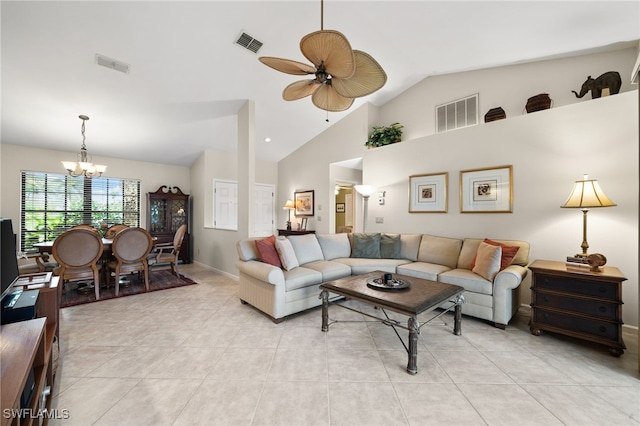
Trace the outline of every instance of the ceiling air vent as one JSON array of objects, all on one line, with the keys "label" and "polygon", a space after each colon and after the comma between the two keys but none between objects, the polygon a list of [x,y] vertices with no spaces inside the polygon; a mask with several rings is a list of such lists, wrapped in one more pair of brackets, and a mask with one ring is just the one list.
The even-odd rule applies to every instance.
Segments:
[{"label": "ceiling air vent", "polygon": [[95,57],[96,64],[118,71],[128,74],[130,69],[130,65],[120,61],[98,54],[96,54]]},{"label": "ceiling air vent", "polygon": [[236,39],[235,43],[253,52],[253,53],[257,53],[260,48],[262,47],[263,43],[257,40],[243,31]]}]

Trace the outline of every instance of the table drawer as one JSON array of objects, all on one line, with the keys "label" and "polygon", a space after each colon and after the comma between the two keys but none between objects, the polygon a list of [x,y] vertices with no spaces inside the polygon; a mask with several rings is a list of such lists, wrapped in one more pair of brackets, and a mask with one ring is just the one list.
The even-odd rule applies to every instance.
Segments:
[{"label": "table drawer", "polygon": [[534,306],[543,308],[547,307],[584,314],[603,319],[616,320],[618,317],[618,312],[619,304],[614,302],[608,302],[591,299],[584,299],[561,295],[540,292],[535,293]]},{"label": "table drawer", "polygon": [[535,274],[534,285],[535,289],[545,289],[561,291],[570,293],[609,299],[616,301],[618,300],[618,285],[615,283],[610,283],[598,281],[594,281],[583,279],[574,279],[567,277],[563,277],[541,274]]},{"label": "table drawer", "polygon": [[603,339],[615,341],[619,341],[620,337],[620,328],[618,323],[606,322],[601,320],[584,318],[567,314],[557,312],[547,311],[543,309],[536,308],[533,312],[533,321],[542,327],[545,324],[555,327],[582,333]]}]

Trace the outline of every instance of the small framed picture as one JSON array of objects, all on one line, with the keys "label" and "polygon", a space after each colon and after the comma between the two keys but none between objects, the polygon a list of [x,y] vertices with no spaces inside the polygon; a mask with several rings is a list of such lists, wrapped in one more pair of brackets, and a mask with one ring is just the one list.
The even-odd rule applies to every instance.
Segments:
[{"label": "small framed picture", "polygon": [[513,188],[512,181],[512,165],[506,166],[460,171],[460,209],[461,213],[512,213]]},{"label": "small framed picture", "polygon": [[345,203],[336,203],[336,213],[344,213],[345,211]]},{"label": "small framed picture", "polygon": [[308,190],[306,191],[294,192],[295,216],[314,216],[314,190]]},{"label": "small framed picture", "polygon": [[448,208],[447,194],[448,174],[446,171],[441,173],[417,175],[409,176],[409,213],[446,213]]},{"label": "small framed picture", "polygon": [[305,217],[301,219],[300,230],[302,231],[306,231],[308,220],[309,219]]}]

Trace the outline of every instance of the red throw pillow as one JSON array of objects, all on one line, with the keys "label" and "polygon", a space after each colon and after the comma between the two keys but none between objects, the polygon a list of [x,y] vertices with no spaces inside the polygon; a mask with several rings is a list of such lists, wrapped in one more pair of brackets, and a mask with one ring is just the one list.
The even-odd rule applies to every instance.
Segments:
[{"label": "red throw pillow", "polygon": [[259,255],[260,261],[270,264],[277,267],[282,268],[282,265],[278,254],[275,247],[275,241],[276,239],[274,235],[267,238],[259,240],[256,240],[255,244]]},{"label": "red throw pillow", "polygon": [[[519,246],[509,246],[486,238],[482,241],[493,246],[498,246],[502,247],[502,253],[500,271],[504,269],[511,264],[511,262],[519,250]],[[475,256],[471,263],[470,268],[472,271],[475,266],[476,260],[476,256]]]}]

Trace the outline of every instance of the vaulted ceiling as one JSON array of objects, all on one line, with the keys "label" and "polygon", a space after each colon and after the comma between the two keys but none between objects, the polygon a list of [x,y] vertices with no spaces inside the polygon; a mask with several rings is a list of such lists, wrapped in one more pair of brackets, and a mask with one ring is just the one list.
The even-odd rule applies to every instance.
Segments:
[{"label": "vaulted ceiling", "polygon": [[[189,166],[205,149],[236,151],[236,112],[248,99],[255,102],[256,155],[259,159],[278,161],[367,101],[380,106],[421,80],[434,75],[519,63],[549,57],[569,55],[640,39],[640,3],[636,1],[549,1],[324,1],[324,28],[339,30],[348,38],[353,48],[369,53],[384,67],[389,79],[380,91],[357,100],[349,111],[328,114],[314,107],[309,98],[291,102],[282,100],[282,89],[300,77],[280,73],[258,62],[257,56],[275,56],[306,62],[298,47],[303,35],[320,29],[320,0],[294,1],[108,1],[1,1],[2,142],[74,152],[81,146],[80,113],[91,117],[86,125],[87,147],[90,154]],[[234,42],[243,31],[264,43],[257,55]],[[96,64],[96,53],[131,66],[127,74]]]}]

